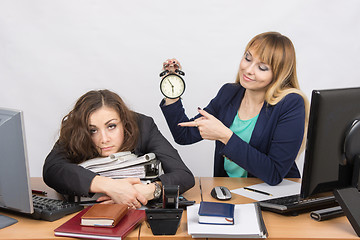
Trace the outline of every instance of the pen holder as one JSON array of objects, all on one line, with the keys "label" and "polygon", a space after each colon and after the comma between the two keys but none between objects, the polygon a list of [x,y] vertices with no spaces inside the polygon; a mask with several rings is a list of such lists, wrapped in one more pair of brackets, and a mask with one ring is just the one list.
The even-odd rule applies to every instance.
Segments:
[{"label": "pen holder", "polygon": [[183,209],[145,209],[147,220],[151,228],[153,235],[175,235],[177,230],[179,226],[183,211]]}]

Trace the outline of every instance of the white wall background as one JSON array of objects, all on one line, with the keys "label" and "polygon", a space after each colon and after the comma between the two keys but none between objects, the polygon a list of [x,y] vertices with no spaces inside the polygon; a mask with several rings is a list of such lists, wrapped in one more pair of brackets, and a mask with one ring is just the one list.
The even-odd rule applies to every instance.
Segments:
[{"label": "white wall background", "polygon": [[[225,82],[233,82],[246,44],[256,34],[266,31],[279,31],[293,40],[297,53],[298,75],[302,90],[310,97],[312,89],[351,87],[359,86],[360,66],[360,1],[355,0],[337,1],[329,0],[319,1],[289,0],[261,1],[223,0],[183,0],[179,1],[157,0],[30,0],[0,0],[0,107],[20,109],[24,111],[30,169],[30,175],[34,177],[41,176],[43,162],[57,138],[62,117],[71,109],[77,98],[89,90],[107,88],[119,93],[133,110],[153,116],[160,129],[179,151],[180,155],[196,176],[212,176],[214,143],[208,140],[191,146],[178,146],[173,140],[158,105],[162,97],[159,88],[159,74],[163,61],[170,57],[177,57],[182,62],[187,87],[183,100],[189,116],[195,116],[197,107],[205,107]],[[298,163],[302,168],[302,158]]]}]

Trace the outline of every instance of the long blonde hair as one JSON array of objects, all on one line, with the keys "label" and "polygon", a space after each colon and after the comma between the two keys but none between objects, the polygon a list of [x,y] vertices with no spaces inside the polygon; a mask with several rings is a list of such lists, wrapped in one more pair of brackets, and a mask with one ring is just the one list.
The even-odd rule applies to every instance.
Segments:
[{"label": "long blonde hair", "polygon": [[[309,102],[305,94],[300,90],[296,70],[296,58],[294,46],[289,38],[277,32],[266,32],[258,35],[251,39],[245,49],[245,53],[251,48],[252,52],[258,57],[261,62],[268,64],[271,68],[273,73],[273,77],[272,81],[267,89],[265,96],[265,101],[271,105],[275,105],[287,95],[291,93],[299,94],[303,98],[305,106],[305,124],[303,141],[299,153],[305,148],[306,137],[309,113]],[[239,74],[237,74],[236,83],[240,83]]]}]

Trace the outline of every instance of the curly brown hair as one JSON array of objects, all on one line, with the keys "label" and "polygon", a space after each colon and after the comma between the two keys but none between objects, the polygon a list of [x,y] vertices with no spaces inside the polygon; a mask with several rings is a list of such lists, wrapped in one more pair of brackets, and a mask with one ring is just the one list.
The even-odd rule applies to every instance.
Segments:
[{"label": "curly brown hair", "polygon": [[103,106],[106,106],[114,109],[119,115],[124,128],[124,141],[120,151],[133,151],[136,146],[139,134],[139,130],[137,120],[136,113],[129,109],[119,95],[111,91],[105,89],[105,90],[90,91],[86,93],[78,99],[74,107],[62,120],[60,132],[59,142],[65,149],[71,162],[78,163],[82,162],[86,160],[100,156],[91,138],[89,127],[89,118],[92,113]]}]

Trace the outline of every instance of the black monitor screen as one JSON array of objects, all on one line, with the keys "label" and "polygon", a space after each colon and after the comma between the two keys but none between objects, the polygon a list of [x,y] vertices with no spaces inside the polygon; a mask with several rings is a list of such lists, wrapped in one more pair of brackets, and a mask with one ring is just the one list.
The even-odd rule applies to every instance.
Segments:
[{"label": "black monitor screen", "polygon": [[300,197],[305,198],[320,193],[332,191],[339,188],[349,187],[352,183],[353,167],[346,158],[344,152],[344,142],[346,134],[351,126],[356,120],[360,120],[360,88],[348,88],[346,89],[316,90],[312,92],[310,111],[309,125],[307,137],[307,144],[305,154],[304,166]]}]

